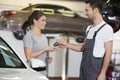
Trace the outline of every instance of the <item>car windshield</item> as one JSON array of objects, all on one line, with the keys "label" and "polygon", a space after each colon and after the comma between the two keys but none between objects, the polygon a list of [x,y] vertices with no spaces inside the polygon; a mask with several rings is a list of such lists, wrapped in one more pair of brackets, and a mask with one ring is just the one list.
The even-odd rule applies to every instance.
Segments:
[{"label": "car windshield", "polygon": [[0,39],[0,68],[27,68],[25,66],[15,53],[5,41],[1,38]]}]

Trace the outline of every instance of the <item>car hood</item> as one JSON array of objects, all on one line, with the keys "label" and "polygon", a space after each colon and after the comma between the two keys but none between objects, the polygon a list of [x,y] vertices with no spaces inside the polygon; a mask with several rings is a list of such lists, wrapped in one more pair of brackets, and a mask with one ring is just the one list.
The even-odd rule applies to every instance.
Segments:
[{"label": "car hood", "polygon": [[40,73],[32,70],[30,69],[12,69],[0,68],[0,80],[49,80],[47,78]]}]

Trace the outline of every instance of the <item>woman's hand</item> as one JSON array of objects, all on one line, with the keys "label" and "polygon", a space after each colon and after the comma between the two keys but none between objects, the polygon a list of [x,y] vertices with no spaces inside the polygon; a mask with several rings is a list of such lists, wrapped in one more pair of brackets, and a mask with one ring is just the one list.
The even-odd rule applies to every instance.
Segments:
[{"label": "woman's hand", "polygon": [[52,57],[48,56],[46,58],[46,62],[51,63],[52,61]]},{"label": "woman's hand", "polygon": [[55,51],[56,49],[56,47],[52,46],[47,47],[45,50],[48,51]]}]

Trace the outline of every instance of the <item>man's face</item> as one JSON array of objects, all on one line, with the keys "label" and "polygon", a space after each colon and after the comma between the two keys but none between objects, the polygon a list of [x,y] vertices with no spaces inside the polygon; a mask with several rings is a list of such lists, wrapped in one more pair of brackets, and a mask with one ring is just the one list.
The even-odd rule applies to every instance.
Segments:
[{"label": "man's face", "polygon": [[91,7],[89,3],[88,3],[86,4],[85,5],[85,13],[88,19],[93,20],[94,18],[94,14],[95,16],[94,11]]}]

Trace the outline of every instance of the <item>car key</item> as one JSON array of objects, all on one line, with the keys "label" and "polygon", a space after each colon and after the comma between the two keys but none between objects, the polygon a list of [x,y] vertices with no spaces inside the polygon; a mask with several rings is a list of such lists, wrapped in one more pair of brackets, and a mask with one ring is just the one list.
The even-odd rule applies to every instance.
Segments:
[{"label": "car key", "polygon": [[55,47],[59,45],[58,42],[55,42],[54,45]]}]

